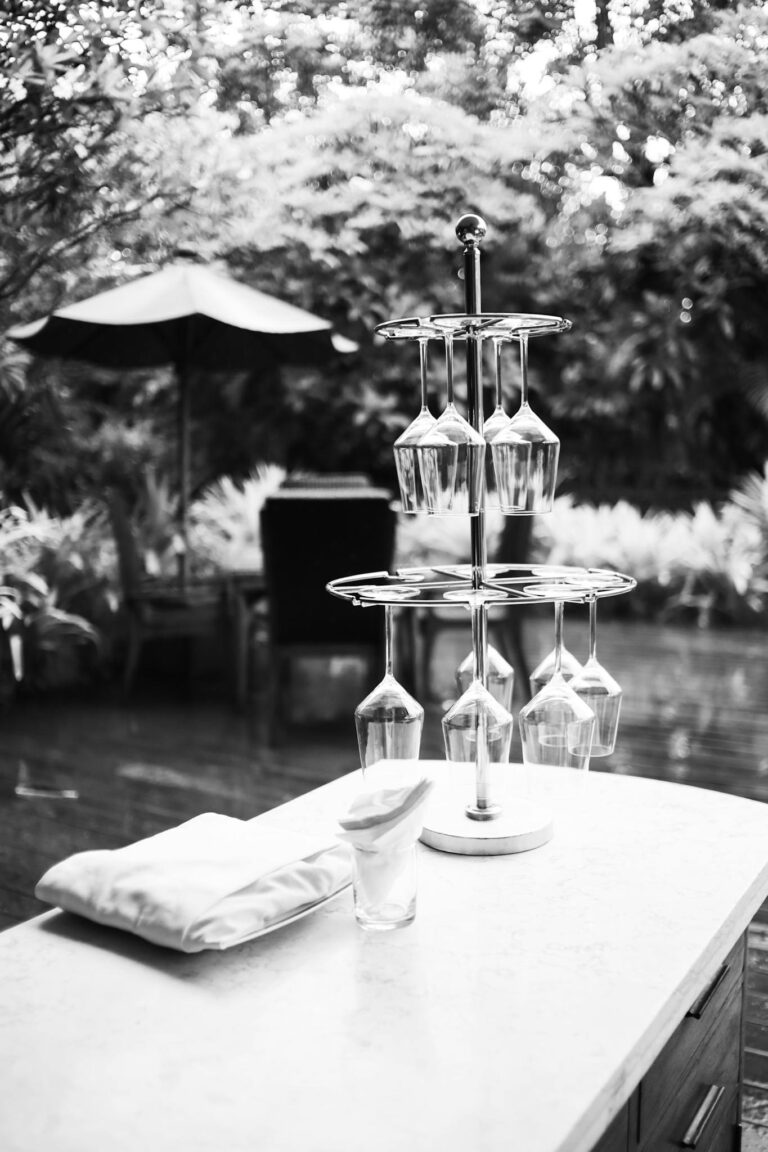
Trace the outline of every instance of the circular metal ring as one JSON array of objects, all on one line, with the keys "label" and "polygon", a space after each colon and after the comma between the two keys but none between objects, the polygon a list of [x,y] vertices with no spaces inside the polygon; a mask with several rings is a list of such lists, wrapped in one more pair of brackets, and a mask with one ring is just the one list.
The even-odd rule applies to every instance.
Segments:
[{"label": "circular metal ring", "polygon": [[464,603],[471,607],[478,607],[488,603],[495,603],[509,598],[507,592],[501,589],[487,588],[476,590],[470,588],[446,591],[443,595],[444,600],[453,602]]},{"label": "circular metal ring", "polygon": [[357,595],[364,599],[385,602],[409,599],[420,595],[420,590],[417,586],[381,585],[364,585],[355,590]]},{"label": "circular metal ring", "polygon": [[458,313],[416,317],[405,317],[377,325],[373,331],[388,339],[445,339],[450,336],[458,340],[495,338],[509,341],[518,339],[522,336],[535,337],[567,331],[572,327],[571,321],[558,316],[539,314],[517,313],[481,313],[475,314]]},{"label": "circular metal ring", "polygon": [[[444,603],[469,604],[474,596],[481,596],[490,607],[568,601],[583,603],[593,598],[613,597],[631,591],[636,585],[634,578],[608,570],[561,566],[533,565],[489,565],[481,589],[473,591],[470,565],[404,569],[393,575],[373,573],[341,578],[330,582],[327,587],[331,593],[356,604],[402,604],[403,608]],[[372,577],[380,577],[381,583],[372,583]]]},{"label": "circular metal ring", "polygon": [[443,334],[439,328],[431,323],[427,318],[407,317],[376,325],[373,332],[390,340],[407,339],[415,340],[422,339],[433,339],[442,338]]}]

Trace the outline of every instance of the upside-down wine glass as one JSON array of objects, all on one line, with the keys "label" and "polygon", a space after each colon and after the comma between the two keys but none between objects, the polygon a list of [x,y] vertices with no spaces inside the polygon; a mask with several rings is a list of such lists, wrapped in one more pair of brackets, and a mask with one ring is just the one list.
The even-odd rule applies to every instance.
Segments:
[{"label": "upside-down wine glass", "polygon": [[419,337],[420,367],[420,398],[421,404],[419,413],[394,443],[394,453],[403,513],[414,513],[425,510],[424,493],[416,448],[423,436],[434,427],[437,422],[427,406],[428,337]]},{"label": "upside-down wine glass", "polygon": [[[521,511],[525,508],[531,455],[531,444],[514,431],[505,441],[502,481],[497,481],[497,474],[491,445],[504,433],[508,433],[511,419],[504,410],[501,369],[502,338],[492,337],[492,344],[494,355],[495,389],[495,408],[483,424],[483,434],[486,444],[486,507],[498,508],[501,503],[508,512],[513,507]],[[500,496],[500,486],[503,491],[503,500]]]},{"label": "upside-down wine glass", "polygon": [[571,689],[594,711],[596,719],[596,730],[591,755],[600,757],[612,754],[615,748],[622,698],[622,690],[619,684],[598,661],[596,656],[597,598],[593,595],[590,599],[590,644],[589,657],[580,672],[576,674],[570,682]]},{"label": "upside-down wine glass", "polygon": [[[511,711],[514,691],[514,669],[495,647],[488,643],[486,655],[486,685],[491,694],[507,711]],[[466,692],[475,678],[475,664],[474,651],[470,651],[458,668],[456,674],[456,683],[460,693]]]},{"label": "upside-down wine glass", "polygon": [[446,407],[431,429],[422,437],[416,450],[420,468],[426,511],[435,515],[479,513],[483,496],[485,440],[457,410],[454,400],[454,379],[453,334],[448,332],[444,337],[446,362],[447,400]]},{"label": "upside-down wine glass", "polygon": [[485,646],[487,619],[487,607],[483,602],[482,593],[474,593],[468,599],[472,620],[474,675],[471,684],[443,717],[442,724],[447,760],[473,764],[475,768],[475,802],[467,807],[469,814],[481,819],[494,814],[498,810],[493,800],[492,765],[508,762],[514,721],[513,716],[485,686]]},{"label": "upside-down wine glass", "polygon": [[555,670],[549,682],[520,712],[519,719],[524,764],[529,768],[544,765],[581,769],[588,769],[595,728],[595,714],[585,701],[577,695],[563,677],[561,669],[563,603],[555,604],[556,628],[555,651]]},{"label": "upside-down wine glass", "polygon": [[[555,646],[551,652],[542,659],[531,674],[529,679],[531,695],[534,696],[549,683],[554,674],[558,660],[560,665],[560,672],[566,683],[584,670],[582,664],[566,647],[563,641],[563,602],[555,603],[555,619],[556,641]],[[557,640],[558,626],[560,639]]]},{"label": "upside-down wine glass", "polygon": [[424,714],[424,709],[395,678],[393,668],[394,617],[392,605],[386,604],[385,609],[385,673],[383,679],[355,709],[355,720],[363,777],[381,760],[418,761]]},{"label": "upside-down wine glass", "polygon": [[[497,480],[500,506],[503,512],[530,514],[551,512],[556,484],[560,442],[558,438],[532,410],[528,400],[528,334],[522,332],[519,337],[521,373],[521,404],[507,426],[492,442],[492,451]],[[516,481],[520,439],[529,442],[531,446],[524,503],[520,507],[521,493]]]}]

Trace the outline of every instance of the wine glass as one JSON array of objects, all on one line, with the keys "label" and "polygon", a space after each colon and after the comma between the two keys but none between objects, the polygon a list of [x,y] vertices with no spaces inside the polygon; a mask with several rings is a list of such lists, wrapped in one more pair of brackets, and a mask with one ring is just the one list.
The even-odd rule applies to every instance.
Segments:
[{"label": "wine glass", "polygon": [[483,434],[486,444],[486,507],[497,507],[501,505],[507,510],[524,510],[526,503],[528,472],[530,466],[531,444],[515,433],[504,443],[503,462],[498,479],[491,446],[501,434],[508,432],[511,421],[504,409],[501,376],[501,361],[502,339],[494,336],[492,343],[494,354],[495,384],[495,409],[483,424]]},{"label": "wine glass", "polygon": [[615,748],[622,698],[622,688],[596,658],[597,598],[593,595],[590,599],[590,645],[589,658],[579,673],[575,674],[570,683],[571,689],[595,711],[596,729],[591,756],[609,756]]},{"label": "wine glass", "polygon": [[555,668],[550,680],[520,712],[519,721],[524,764],[529,768],[546,765],[563,768],[588,769],[595,728],[595,714],[586,702],[576,694],[563,677],[561,669],[563,603],[555,604],[556,621]]},{"label": "wine glass", "polygon": [[385,673],[383,679],[355,709],[355,720],[363,777],[381,760],[418,760],[424,713],[424,709],[393,676],[394,619],[392,605],[385,605]]},{"label": "wine glass", "polygon": [[421,439],[416,450],[420,467],[426,510],[435,515],[458,514],[477,514],[480,510],[483,494],[485,443],[483,437],[456,409],[454,401],[454,379],[453,336],[449,332],[444,338],[446,359],[447,403],[443,413]]},{"label": "wine glass", "polygon": [[513,716],[483,684],[486,677],[485,658],[486,606],[482,602],[482,593],[476,593],[469,602],[472,616],[473,652],[473,677],[469,686],[443,717],[442,724],[447,761],[475,764],[475,803],[468,806],[468,813],[479,818],[487,817],[498,810],[492,799],[491,765],[508,762],[514,722]]},{"label": "wine glass", "polygon": [[489,762],[506,762],[509,758],[510,745],[514,723],[514,718],[482,684],[479,679],[474,679],[469,688],[452,706],[442,719],[447,760],[474,763],[478,754],[482,751]]},{"label": "wine glass", "polygon": [[554,649],[539,663],[530,676],[531,695],[535,696],[553,677],[558,657],[560,662],[560,671],[563,678],[567,683],[584,670],[582,664],[566,647],[562,639],[563,603],[555,603],[555,612],[556,634],[558,626],[558,618],[560,622],[560,636],[559,647],[557,641]]},{"label": "wine glass", "polygon": [[[492,451],[502,511],[529,514],[551,512],[556,482],[560,442],[558,438],[532,410],[528,400],[528,336],[523,332],[519,337],[521,369],[521,402],[518,411],[492,442]],[[531,446],[524,505],[520,507],[521,492],[513,481],[520,450],[519,439],[529,442]]]},{"label": "wine glass", "polygon": [[428,337],[419,337],[420,365],[420,395],[421,405],[419,413],[394,443],[394,453],[403,513],[414,513],[425,510],[424,493],[416,450],[416,446],[425,434],[433,428],[437,421],[429,410],[427,402],[427,367]]},{"label": "wine glass", "polygon": [[[486,684],[492,696],[507,710],[511,710],[514,690],[514,669],[495,647],[488,645],[486,656]],[[457,670],[456,675],[457,686],[460,693],[466,692],[475,678],[475,663],[474,652],[470,651]]]}]

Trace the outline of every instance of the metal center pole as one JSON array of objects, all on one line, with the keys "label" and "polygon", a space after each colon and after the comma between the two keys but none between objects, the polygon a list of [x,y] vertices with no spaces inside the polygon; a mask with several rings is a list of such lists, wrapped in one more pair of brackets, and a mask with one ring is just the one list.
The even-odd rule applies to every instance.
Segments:
[{"label": "metal center pole", "polygon": [[[481,313],[480,242],[486,232],[486,225],[479,216],[468,214],[461,218],[456,227],[457,236],[464,246],[464,263],[465,311],[469,316]],[[467,390],[468,420],[475,430],[482,434],[484,419],[482,399],[482,345],[477,336],[469,335],[466,343]],[[486,557],[484,491],[478,494],[471,491],[470,498],[479,494],[479,512],[470,517],[472,580],[473,590],[480,590],[485,575]]]},{"label": "metal center pole", "polygon": [[[456,227],[457,236],[464,246],[465,313],[471,317],[481,313],[480,242],[486,232],[486,225],[479,216],[469,214],[462,217]],[[475,803],[467,807],[467,815],[476,820],[494,819],[502,810],[492,801],[489,774],[487,716],[479,710],[475,737]],[[479,492],[473,492],[474,478],[471,482],[470,501],[477,501],[478,513],[470,517],[472,589],[477,593],[483,586],[486,573],[485,494],[485,459],[483,462]],[[484,420],[482,397],[482,343],[470,328],[466,343],[467,391],[468,421],[482,435]],[[470,609],[472,617],[473,654],[476,678],[487,688],[487,610],[483,603],[472,603]]]}]

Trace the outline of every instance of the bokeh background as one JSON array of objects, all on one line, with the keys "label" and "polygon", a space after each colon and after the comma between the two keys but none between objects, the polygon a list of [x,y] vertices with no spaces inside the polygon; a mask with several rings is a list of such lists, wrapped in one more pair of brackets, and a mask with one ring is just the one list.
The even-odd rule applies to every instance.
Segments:
[{"label": "bokeh background", "polygon": [[[507,0],[192,2],[22,0],[0,18],[3,71],[0,80],[0,330],[180,260],[201,262],[328,319],[359,348],[330,367],[215,374],[193,389],[192,568],[200,573],[259,563],[258,513],[265,495],[290,471],[366,472],[375,483],[395,488],[391,444],[417,410],[418,363],[415,348],[382,344],[373,326],[397,316],[463,309],[454,223],[465,210],[487,219],[483,303],[487,310],[553,312],[574,321],[571,334],[534,343],[531,365],[534,405],[562,439],[557,511],[534,526],[533,556],[559,563],[604,564],[636,575],[641,587],[616,612],[699,623],[763,624],[768,591],[768,184],[767,5],[699,0]],[[0,480],[5,508],[0,525],[7,585],[24,586],[28,685],[56,678],[52,649],[88,638],[78,619],[108,634],[120,591],[102,494],[117,485],[130,501],[148,571],[172,571],[175,503],[175,395],[171,370],[108,371],[84,364],[37,360],[7,338],[0,343]],[[467,556],[466,531],[404,521],[397,541],[401,561]],[[442,406],[442,374],[435,360],[431,378],[433,408]],[[510,358],[508,403],[514,406],[515,368]]]}]

